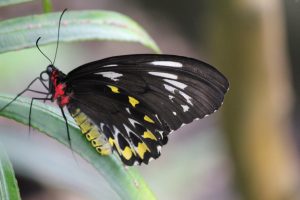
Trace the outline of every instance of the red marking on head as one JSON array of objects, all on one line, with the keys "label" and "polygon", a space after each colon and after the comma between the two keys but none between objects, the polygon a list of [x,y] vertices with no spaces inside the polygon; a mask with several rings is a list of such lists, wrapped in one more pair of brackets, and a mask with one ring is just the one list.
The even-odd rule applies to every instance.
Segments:
[{"label": "red marking on head", "polygon": [[58,71],[59,70],[53,70],[51,74],[51,77],[50,78],[52,83],[55,89],[57,85]]}]

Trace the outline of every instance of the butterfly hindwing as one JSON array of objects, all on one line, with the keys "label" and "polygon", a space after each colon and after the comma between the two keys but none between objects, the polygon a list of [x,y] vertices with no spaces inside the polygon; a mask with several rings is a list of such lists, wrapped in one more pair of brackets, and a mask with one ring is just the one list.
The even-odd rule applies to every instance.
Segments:
[{"label": "butterfly hindwing", "polygon": [[[160,154],[160,149],[161,147],[167,139],[162,137],[168,137],[163,134],[163,127],[154,114],[143,108],[142,102],[138,102],[141,108],[137,109],[137,104],[131,104],[129,98],[122,97],[114,98],[109,94],[102,96],[100,92],[93,94],[88,90],[93,90],[96,88],[90,87],[86,87],[85,93],[79,93],[71,99],[70,105],[77,107],[90,118],[93,122],[99,126],[102,133],[104,133],[110,143],[120,156],[123,162],[128,165],[134,164],[134,162],[139,163],[143,162],[147,163],[151,157],[156,159]],[[119,89],[119,95],[124,92]],[[110,92],[104,89],[103,91]]]},{"label": "butterfly hindwing", "polygon": [[71,98],[71,103],[76,104],[100,129],[107,138],[109,142],[118,153],[125,164],[130,165],[143,162],[148,163],[151,158],[157,158],[160,154],[160,149],[162,145],[166,144],[168,134],[172,131],[177,129],[183,125],[191,122],[195,119],[202,118],[218,109],[222,102],[228,87],[227,79],[219,72],[209,65],[200,61],[185,57],[165,55],[148,55],[142,54],[140,55],[118,56],[86,64],[70,72],[66,78],[66,83],[72,93]]}]

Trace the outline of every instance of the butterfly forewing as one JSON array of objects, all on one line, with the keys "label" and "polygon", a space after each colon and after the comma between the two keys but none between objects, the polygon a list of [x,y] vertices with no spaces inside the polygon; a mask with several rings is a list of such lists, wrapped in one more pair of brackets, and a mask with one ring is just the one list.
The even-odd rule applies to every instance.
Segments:
[{"label": "butterfly forewing", "polygon": [[118,153],[125,164],[130,165],[143,162],[148,163],[151,158],[157,158],[160,154],[160,150],[162,145],[166,144],[168,134],[172,131],[177,129],[183,125],[191,122],[195,119],[202,118],[218,109],[223,101],[224,95],[228,88],[228,82],[226,78],[214,68],[207,64],[197,60],[184,57],[168,55],[149,55],[142,54],[138,55],[130,55],[113,57],[86,64],[70,72],[66,78],[66,84],[72,94],[71,96],[70,105],[78,107],[95,124],[106,137],[108,142]]}]

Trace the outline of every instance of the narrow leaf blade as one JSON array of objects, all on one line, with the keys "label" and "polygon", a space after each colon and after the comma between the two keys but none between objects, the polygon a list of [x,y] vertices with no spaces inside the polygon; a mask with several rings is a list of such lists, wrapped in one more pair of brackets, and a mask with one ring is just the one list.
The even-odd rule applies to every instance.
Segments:
[{"label": "narrow leaf blade", "polygon": [[42,1],[43,7],[43,9],[44,13],[48,13],[52,11],[53,9],[52,1],[50,0],[44,0]]},{"label": "narrow leaf blade", "polygon": [[6,153],[2,147],[1,145],[0,150],[0,195],[1,199],[14,200],[18,200],[22,199],[20,197],[19,190],[15,176],[14,171],[11,164],[9,159]]},{"label": "narrow leaf blade", "polygon": [[[63,17],[60,35],[60,41],[64,42],[92,40],[108,40],[132,42],[137,42],[159,53],[158,47],[148,34],[133,20],[126,16],[115,12],[107,11],[93,11],[67,11]],[[27,48],[34,47],[37,38],[42,37],[39,44],[47,44],[57,42],[57,36],[58,20],[61,12],[55,13],[45,13],[47,14],[29,16],[16,18],[0,22],[0,53]]]},{"label": "narrow leaf blade", "polygon": [[23,3],[31,1],[34,1],[32,0],[0,0],[0,7],[5,6],[16,4]]}]

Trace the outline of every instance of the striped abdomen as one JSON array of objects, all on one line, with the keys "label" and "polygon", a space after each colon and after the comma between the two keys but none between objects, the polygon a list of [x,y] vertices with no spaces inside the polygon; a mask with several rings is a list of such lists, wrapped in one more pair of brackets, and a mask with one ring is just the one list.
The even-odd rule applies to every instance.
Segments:
[{"label": "striped abdomen", "polygon": [[81,112],[79,108],[73,108],[70,106],[68,106],[69,111],[71,115],[74,119],[81,131],[86,137],[88,141],[90,141],[92,146],[96,149],[96,151],[102,155],[109,155],[112,151],[111,145],[109,143],[106,137],[99,129],[91,120],[87,115],[82,112]]}]

